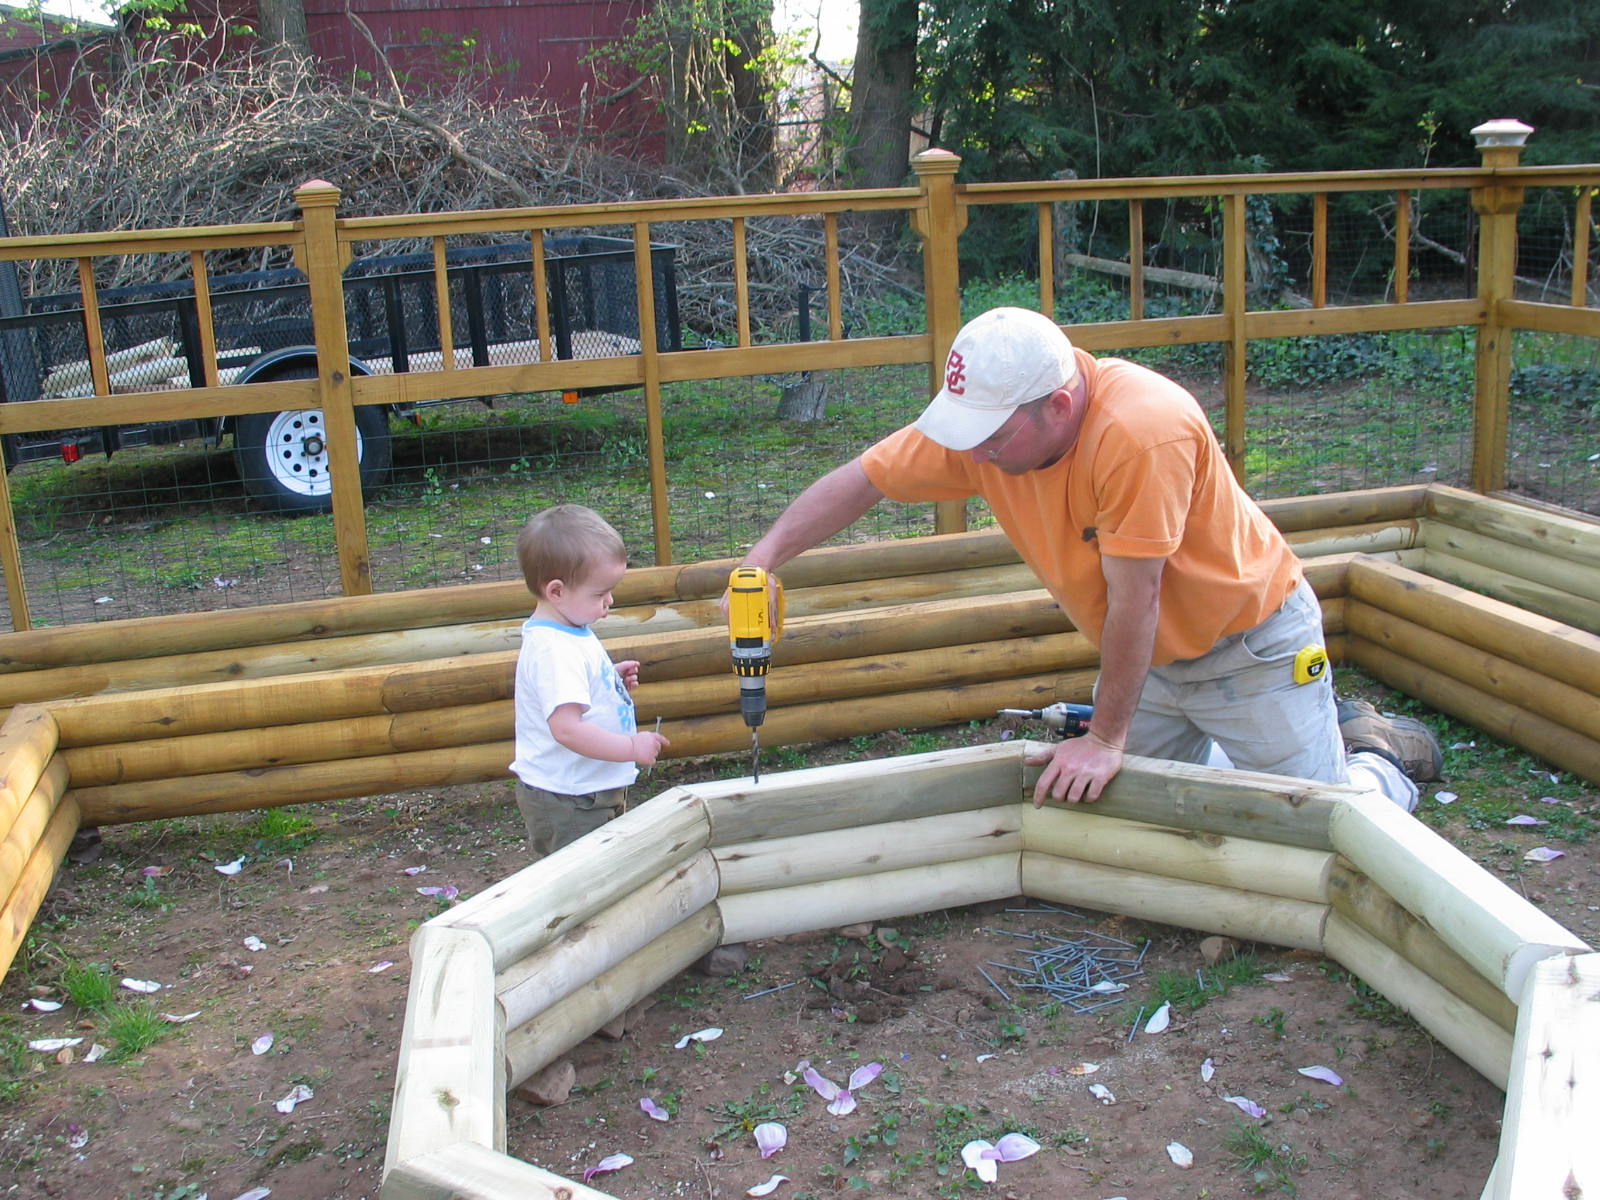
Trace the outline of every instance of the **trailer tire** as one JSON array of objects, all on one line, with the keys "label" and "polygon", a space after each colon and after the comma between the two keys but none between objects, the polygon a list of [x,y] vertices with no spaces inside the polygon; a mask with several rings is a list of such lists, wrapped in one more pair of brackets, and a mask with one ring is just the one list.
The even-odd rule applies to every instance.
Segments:
[{"label": "trailer tire", "polygon": [[[319,513],[331,510],[332,488],[322,411],[318,408],[240,415],[234,429],[235,458],[246,491],[275,511],[290,513]],[[355,410],[362,491],[377,487],[386,480],[392,463],[392,449],[386,409],[365,405]],[[307,377],[315,372],[296,372],[279,378]]]}]

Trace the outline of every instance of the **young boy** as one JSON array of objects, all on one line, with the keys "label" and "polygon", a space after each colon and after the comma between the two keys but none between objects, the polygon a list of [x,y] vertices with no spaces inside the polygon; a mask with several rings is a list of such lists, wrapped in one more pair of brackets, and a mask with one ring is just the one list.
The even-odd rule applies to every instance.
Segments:
[{"label": "young boy", "polygon": [[516,798],[535,852],[542,857],[601,826],[624,810],[627,789],[637,776],[637,765],[652,765],[669,740],[657,733],[637,730],[630,692],[638,684],[638,661],[613,662],[590,626],[612,608],[612,591],[627,570],[621,535],[592,509],[577,505],[559,505],[532,516],[519,534],[517,552],[526,585],[538,600],[533,615],[524,623],[514,689]]}]

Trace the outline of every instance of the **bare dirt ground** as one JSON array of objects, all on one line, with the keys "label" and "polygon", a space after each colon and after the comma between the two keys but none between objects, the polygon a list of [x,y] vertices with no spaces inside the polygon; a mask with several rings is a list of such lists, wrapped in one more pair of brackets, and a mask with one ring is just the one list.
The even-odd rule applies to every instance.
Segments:
[{"label": "bare dirt ground", "polygon": [[[1390,1006],[1322,959],[1254,945],[1232,962],[1207,963],[1197,933],[1095,913],[1007,912],[1039,906],[1018,900],[748,946],[749,962],[729,978],[687,972],[664,987],[620,1039],[591,1038],[571,1053],[577,1085],[559,1106],[509,1101],[510,1150],[572,1177],[621,1152],[634,1162],[591,1183],[619,1197],[735,1197],[781,1173],[777,1197],[820,1197],[839,1191],[898,1197],[941,1197],[985,1190],[959,1160],[967,1141],[1023,1132],[1042,1146],[1031,1158],[1002,1164],[992,1193],[1015,1200],[1251,1196],[1477,1197],[1495,1152],[1502,1095]],[[418,889],[452,886],[465,896],[528,862],[508,788],[498,784],[107,830],[100,860],[65,868],[0,995],[0,1196],[227,1200],[244,1195],[345,1200],[377,1196],[407,981],[407,939],[416,925],[452,901]],[[1123,1004],[1085,1013],[1050,1005],[1006,985],[1031,934],[1082,938],[1084,929],[1148,947]],[[1444,832],[1591,943],[1600,917],[1600,867],[1589,845],[1561,842],[1566,856],[1537,867],[1521,860],[1542,832],[1477,822]],[[73,967],[162,986],[148,996],[118,986],[112,1009],[96,1012],[70,998]],[[882,1075],[856,1090],[857,1110],[835,1116],[800,1074],[802,1059],[840,1087],[859,1066],[882,1063]],[[131,1010],[185,1017],[141,1049],[106,1014]],[[905,735],[886,735],[867,749],[843,743],[806,748],[808,762],[925,748]],[[652,785],[736,773],[731,759],[659,767]],[[787,1146],[763,1160],[750,1131],[763,1120],[786,1125]],[[1176,996],[1166,1033],[1142,1032],[1160,994]],[[63,1053],[28,1050],[35,1039],[82,1037]],[[991,741],[998,729],[961,727],[944,741]],[[1423,804],[1432,821],[1451,819],[1434,786]],[[1567,785],[1568,805],[1590,812],[1594,794]],[[685,1034],[720,1026],[721,1037],[675,1048]],[[1298,1073],[1328,1066],[1344,1080],[1337,1086]],[[1192,1151],[1192,1168],[1173,1164],[1170,1142]],[[280,1103],[302,1086],[312,1094],[283,1112]],[[640,1107],[648,1097],[669,1117],[654,1121]],[[1444,783],[1467,796],[1470,779]],[[111,1052],[86,1062],[96,1042]]]}]

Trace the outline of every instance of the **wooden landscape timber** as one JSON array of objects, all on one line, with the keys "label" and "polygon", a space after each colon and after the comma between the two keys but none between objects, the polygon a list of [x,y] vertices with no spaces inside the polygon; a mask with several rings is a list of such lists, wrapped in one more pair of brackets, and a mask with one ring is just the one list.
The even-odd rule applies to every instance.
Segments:
[{"label": "wooden landscape timber", "polygon": [[[504,1158],[504,1093],[719,943],[1023,894],[1092,908],[1114,894],[1121,913],[1329,954],[1408,1010],[1445,1045],[1518,1098],[1486,1196],[1514,1196],[1536,1166],[1511,1143],[1533,1139],[1545,1105],[1592,1115],[1595,1099],[1580,1078],[1559,1102],[1521,1038],[1552,1040],[1551,1007],[1585,1024],[1566,1044],[1592,1047],[1594,1015],[1557,981],[1568,959],[1593,976],[1588,947],[1410,818],[1354,789],[1169,763],[1133,762],[1092,811],[1031,808],[1027,743],[1009,743],[672,790],[434,919],[418,935],[384,1196],[600,1194]],[[167,618],[0,636],[0,684],[13,707],[0,730],[0,966],[8,967],[77,828],[506,778],[515,633],[527,609],[521,586],[485,585],[184,618],[201,629],[184,653],[181,623]],[[1600,524],[1546,517],[1454,489],[1413,486],[1271,504],[1320,599],[1331,654],[1434,706],[1600,783],[1600,634],[1431,576],[1439,545],[1516,567],[1551,612],[1578,612],[1600,551]],[[991,717],[997,708],[1089,699],[1096,656],[996,533],[986,532],[813,551],[784,570],[793,616],[770,677],[766,746]],[[631,571],[604,639],[611,653],[644,662],[640,717],[664,716],[678,756],[746,748],[717,601],[731,562]],[[1580,1150],[1573,1177],[1591,1179],[1596,1164]]]},{"label": "wooden landscape timber", "polygon": [[[759,786],[739,779],[670,790],[602,829],[428,922],[418,933],[409,995],[434,1019],[439,989],[430,972],[446,968],[428,939],[435,929],[517,946],[487,954],[498,964],[493,1002],[477,984],[450,1028],[478,1039],[467,1058],[478,1064],[485,1046],[503,1055],[506,1087],[530,1076],[691,964],[711,946],[1022,895],[1100,909],[1114,895],[1118,912],[1324,953],[1378,987],[1463,1059],[1519,1099],[1523,1134],[1537,1148],[1543,1108],[1555,1107],[1563,1129],[1574,1130],[1597,1101],[1575,1070],[1565,1067],[1558,1089],[1537,1049],[1513,1052],[1513,1038],[1540,1048],[1558,1038],[1568,1064],[1600,1037],[1592,977],[1583,989],[1572,984],[1600,955],[1386,800],[1360,791],[1199,767],[1184,768],[1175,789],[1170,764],[1132,758],[1093,811],[1032,808],[1030,791],[1039,771],[1024,761],[1049,745],[1015,741],[768,776]],[[502,1125],[492,1141],[456,1135],[439,1080],[422,1071],[397,1077],[394,1111],[409,1132],[390,1138],[383,1196],[524,1196],[537,1179],[506,1155]],[[440,1156],[453,1146],[478,1163],[469,1191],[440,1183]],[[1299,827],[1284,845],[1237,836],[1251,809],[1274,814],[1259,829]],[[1182,824],[1162,827],[1137,818],[1157,796],[1181,796]],[[1506,1138],[1488,1196],[1532,1195],[1508,1190],[1519,1158]],[[1582,1179],[1595,1170],[1596,1154],[1569,1140],[1562,1166]],[[408,1019],[400,1061],[430,1026]],[[603,899],[586,896],[578,881],[606,881]],[[1512,1003],[1507,981],[1525,997],[1542,986],[1536,1002]],[[630,884],[612,886],[614,854]],[[647,943],[633,926],[643,919],[657,935]],[[1552,1025],[1554,1011],[1580,1028]],[[562,1187],[539,1173],[539,1188]],[[654,876],[645,860],[657,848]]]}]

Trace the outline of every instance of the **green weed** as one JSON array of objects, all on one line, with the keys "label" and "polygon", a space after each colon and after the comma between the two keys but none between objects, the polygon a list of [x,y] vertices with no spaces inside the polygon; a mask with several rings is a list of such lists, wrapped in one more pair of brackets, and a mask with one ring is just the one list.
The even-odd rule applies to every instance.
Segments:
[{"label": "green weed", "polygon": [[59,978],[60,987],[67,997],[82,1010],[99,1013],[111,1010],[116,1005],[118,982],[105,967],[99,964],[86,964],[75,962],[69,962],[61,971]]},{"label": "green weed", "polygon": [[174,1027],[160,1016],[149,1002],[119,1005],[102,1013],[104,1020],[102,1031],[113,1044],[107,1059],[118,1061],[129,1059],[170,1035]]},{"label": "green weed", "polygon": [[1287,1143],[1271,1138],[1263,1128],[1236,1122],[1232,1131],[1224,1137],[1222,1145],[1252,1177],[1256,1193],[1274,1189],[1291,1196],[1297,1195],[1296,1176],[1304,1174],[1307,1164],[1306,1157]]}]

